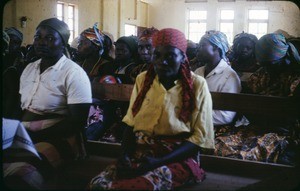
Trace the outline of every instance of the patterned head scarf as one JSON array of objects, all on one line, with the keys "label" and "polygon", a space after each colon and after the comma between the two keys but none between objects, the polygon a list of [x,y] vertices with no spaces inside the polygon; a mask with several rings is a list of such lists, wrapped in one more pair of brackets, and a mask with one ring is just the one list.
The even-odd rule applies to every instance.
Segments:
[{"label": "patterned head scarf", "polygon": [[[179,74],[182,81],[182,107],[178,118],[184,122],[189,121],[191,114],[195,107],[195,102],[192,78],[188,60],[186,59],[185,58],[185,62],[181,64]],[[154,35],[153,39],[153,43],[154,47],[161,46],[172,46],[177,48],[181,50],[185,55],[186,53],[187,45],[187,41],[184,34],[180,30],[170,28],[166,28],[161,30]],[[147,92],[150,88],[156,75],[153,64],[151,64],[147,72],[143,86],[136,99],[133,105],[132,111],[134,117],[139,111]]]},{"label": "patterned head scarf", "polygon": [[4,31],[2,31],[3,35],[3,41],[4,45],[2,50],[2,54],[6,54],[8,51],[10,38],[6,32]]},{"label": "patterned head scarf", "polygon": [[266,62],[274,61],[278,60],[286,56],[290,56],[289,57],[294,59],[297,63],[300,63],[300,57],[298,52],[294,46],[294,45],[286,41],[286,40],[283,34],[279,34],[271,33],[263,36],[259,39],[257,43],[255,48],[256,56],[258,61],[261,62],[268,61]]},{"label": "patterned head scarf", "polygon": [[154,47],[161,46],[169,45],[175,47],[179,49],[184,53],[186,53],[187,45],[187,41],[184,34],[180,31],[176,29],[168,28],[160,30],[154,37],[153,42]]},{"label": "patterned head scarf", "polygon": [[152,39],[152,38],[159,30],[153,27],[149,28],[147,28],[144,30],[143,31],[139,37],[139,40],[144,39]]},{"label": "patterned head scarf", "polygon": [[19,30],[14,27],[9,27],[11,28],[6,28],[5,31],[8,35],[14,35],[21,41],[23,41],[23,35]]},{"label": "patterned head scarf", "polygon": [[64,45],[66,45],[68,44],[69,36],[70,38],[70,33],[68,25],[64,22],[56,18],[51,18],[49,19],[44,20],[36,27],[38,28],[42,26],[46,26],[49,27],[58,32],[61,37],[63,41]]},{"label": "patterned head scarf", "polygon": [[83,31],[81,34],[82,35],[86,37],[88,39],[94,44],[99,47],[103,47],[104,38],[104,34],[97,28],[97,24],[96,22],[92,28],[89,28]]},{"label": "patterned head scarf", "polygon": [[226,54],[229,49],[229,44],[227,38],[227,36],[223,33],[219,31],[209,30],[211,31],[207,31],[205,35],[202,36],[202,38],[206,39],[211,43],[216,46],[221,50],[221,56],[225,61],[226,59],[227,61]]}]

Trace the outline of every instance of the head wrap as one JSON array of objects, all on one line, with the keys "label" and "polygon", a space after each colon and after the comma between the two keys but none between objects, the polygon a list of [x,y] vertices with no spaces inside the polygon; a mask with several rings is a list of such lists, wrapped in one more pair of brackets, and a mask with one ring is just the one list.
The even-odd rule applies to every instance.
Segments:
[{"label": "head wrap", "polygon": [[255,46],[256,42],[257,44],[258,38],[254,35],[249,33],[245,33],[243,32],[241,33],[240,33],[236,35],[235,36],[233,42],[234,45],[237,45],[242,38],[246,38],[253,42]]},{"label": "head wrap", "polygon": [[175,47],[179,49],[183,52],[186,53],[187,45],[187,41],[184,34],[180,31],[176,29],[168,28],[160,30],[158,33],[156,33],[153,39],[153,45],[154,47],[161,46],[169,45]]},{"label": "head wrap", "polygon": [[139,37],[139,40],[144,39],[151,39],[159,30],[153,27],[149,28],[145,28],[147,29],[143,30]]},{"label": "head wrap", "polygon": [[6,28],[5,31],[8,35],[14,35],[21,41],[23,41],[23,35],[19,30],[14,27],[9,27],[11,28]]},{"label": "head wrap", "polygon": [[[185,62],[181,64],[179,72],[179,77],[182,81],[182,107],[178,118],[184,122],[188,122],[190,118],[191,114],[195,107],[195,102],[193,86],[193,82],[189,65],[187,58]],[[166,28],[161,30],[154,35],[153,39],[153,43],[154,47],[161,46],[172,46],[181,50],[185,55],[187,46],[187,41],[184,34],[180,31],[175,29],[170,28]],[[150,88],[156,75],[153,64],[152,63],[147,71],[143,86],[136,99],[134,103],[132,109],[132,113],[134,117],[139,111],[147,92]]]},{"label": "head wrap", "polygon": [[279,60],[287,55],[292,58],[298,63],[300,63],[300,57],[298,52],[294,46],[294,45],[286,41],[286,40],[283,34],[279,34],[271,33],[263,36],[259,39],[255,47],[256,57],[259,62],[262,62],[267,61],[267,62]]},{"label": "head wrap", "polygon": [[226,54],[229,49],[229,44],[227,38],[227,36],[223,33],[219,31],[209,30],[211,31],[207,31],[205,35],[202,36],[202,38],[206,39],[211,43],[216,46],[221,50],[221,56],[225,61],[226,59],[227,61]]},{"label": "head wrap", "polygon": [[125,43],[128,47],[131,53],[136,54],[137,54],[138,46],[137,38],[133,36],[124,36],[122,37],[121,37],[117,40],[115,44],[118,43]]},{"label": "head wrap", "polygon": [[1,31],[3,32],[3,40],[4,44],[3,48],[5,48],[1,51],[3,51],[2,54],[4,54],[8,52],[9,43],[10,39],[8,35],[5,31]]},{"label": "head wrap", "polygon": [[63,41],[64,45],[66,45],[68,44],[69,36],[70,38],[70,33],[68,25],[64,22],[56,18],[51,18],[41,21],[40,24],[36,27],[38,28],[42,26],[46,26],[49,27],[58,32],[61,37]]},{"label": "head wrap", "polygon": [[83,31],[81,34],[82,35],[89,39],[92,43],[99,47],[102,47],[103,49],[104,35],[97,27],[97,23],[95,23],[93,27],[94,28],[89,28]]}]

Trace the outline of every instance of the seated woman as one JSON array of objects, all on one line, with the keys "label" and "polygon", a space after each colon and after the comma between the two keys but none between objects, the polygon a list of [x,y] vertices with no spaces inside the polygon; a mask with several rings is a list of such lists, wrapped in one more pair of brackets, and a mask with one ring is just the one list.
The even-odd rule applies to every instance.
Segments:
[{"label": "seated woman", "polygon": [[84,155],[82,147],[82,140],[80,140],[80,136],[86,123],[87,118],[90,105],[92,101],[90,80],[84,70],[77,64],[65,56],[64,53],[70,34],[67,24],[55,18],[51,18],[42,21],[37,27],[35,32],[33,44],[36,53],[41,59],[29,64],[22,74],[20,82],[21,106],[23,110],[22,121],[43,160],[48,166],[44,169],[39,169],[46,173],[56,169],[67,162],[78,158]]},{"label": "seated woman", "polygon": [[136,37],[134,36],[123,36],[118,39],[115,43],[115,48],[116,46],[115,53],[115,60],[114,64],[117,69],[114,72],[114,76],[118,79],[119,83],[130,84],[134,84],[133,78],[132,80],[130,76],[130,75],[133,69],[137,66],[138,50],[138,42]]},{"label": "seated woman", "polygon": [[97,77],[98,78],[102,77],[106,75],[110,75],[113,74],[115,68],[114,67],[112,61],[114,60],[111,58],[106,56],[106,58],[103,57],[104,49],[104,43],[105,35],[97,28],[96,23],[93,28],[89,28],[85,30],[80,34],[78,46],[78,58],[82,61],[78,61],[79,65],[85,70],[89,77],[91,82]]},{"label": "seated woman", "polygon": [[[241,85],[239,77],[235,71],[231,67],[227,62],[226,52],[228,51],[228,43],[226,35],[224,33],[217,31],[208,31],[201,39],[199,43],[198,56],[201,62],[206,64],[198,69],[196,69],[195,73],[205,78],[208,84],[209,90],[213,92],[221,92],[236,93],[240,93],[241,89]],[[236,113],[231,111],[215,110],[213,112],[213,119],[214,125],[222,125],[231,123],[235,117]]]},{"label": "seated woman", "polygon": [[170,190],[178,187],[190,181],[201,182],[204,178],[204,171],[200,168],[199,160],[195,160],[200,148],[214,149],[214,135],[212,119],[212,103],[211,96],[206,83],[204,79],[190,71],[189,64],[186,55],[187,42],[183,33],[175,29],[168,28],[160,30],[154,37],[153,44],[155,48],[153,62],[148,70],[140,74],[136,80],[130,101],[130,105],[126,115],[123,119],[126,129],[123,137],[122,146],[123,151],[116,165],[112,165],[91,180],[87,189],[146,190]]},{"label": "seated woman", "polygon": [[239,76],[241,80],[242,86],[242,91],[246,93],[248,92],[245,85],[247,80],[251,74],[257,70],[260,66],[256,60],[255,53],[255,46],[258,40],[256,36],[252,34],[246,33],[243,32],[235,36],[233,44],[232,50],[228,56],[232,67],[237,73]]},{"label": "seated woman", "polygon": [[283,34],[279,34],[271,33],[272,34],[267,34],[261,37],[257,43],[255,50],[257,59],[262,68],[258,69],[256,72],[251,75],[247,83],[249,89],[251,93],[259,94],[263,95],[284,96],[300,96],[300,57],[298,52],[293,44],[287,41]]},{"label": "seated woman", "polygon": [[145,29],[139,37],[138,42],[138,52],[140,63],[134,68],[133,68],[131,73],[130,74],[131,77],[134,82],[137,76],[137,75],[144,71],[146,71],[149,67],[152,61],[153,57],[153,53],[154,49],[153,44],[153,37],[158,31],[159,30],[153,27],[151,28],[149,28]]}]

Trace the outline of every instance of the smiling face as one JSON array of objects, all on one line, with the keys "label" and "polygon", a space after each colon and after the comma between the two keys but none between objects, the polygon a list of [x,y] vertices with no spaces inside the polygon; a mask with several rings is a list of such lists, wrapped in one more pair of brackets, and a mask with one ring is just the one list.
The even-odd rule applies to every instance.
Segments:
[{"label": "smiling face", "polygon": [[160,79],[164,79],[177,77],[181,65],[184,61],[185,57],[181,50],[172,46],[157,46],[154,51],[153,58],[153,62],[155,71]]},{"label": "smiling face", "polygon": [[45,58],[57,58],[61,57],[63,53],[64,47],[63,41],[58,32],[49,27],[43,26],[41,26],[37,28],[37,29],[34,36],[34,40],[33,43],[35,52],[38,57]]}]

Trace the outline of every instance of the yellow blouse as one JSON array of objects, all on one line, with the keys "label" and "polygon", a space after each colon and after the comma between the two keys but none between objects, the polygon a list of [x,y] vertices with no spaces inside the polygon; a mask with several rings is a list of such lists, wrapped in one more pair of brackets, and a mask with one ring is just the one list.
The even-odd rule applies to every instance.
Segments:
[{"label": "yellow blouse", "polygon": [[192,134],[187,140],[203,148],[214,149],[214,132],[212,118],[212,102],[210,93],[208,87],[204,78],[193,73],[192,74],[192,78],[194,83],[195,99],[196,107],[192,114],[189,122],[185,123],[178,118],[182,103],[182,88],[180,80],[175,82],[175,86],[168,90],[166,90],[162,84],[158,81],[158,76],[156,76],[151,87],[147,93],[146,96],[138,113],[133,118],[132,111],[132,106],[142,86],[147,72],[143,72],[137,77],[130,100],[130,104],[126,116],[122,119],[127,125],[132,126],[134,131],[143,131],[151,135],[167,135],[165,136],[176,135],[185,132],[191,133]]}]

